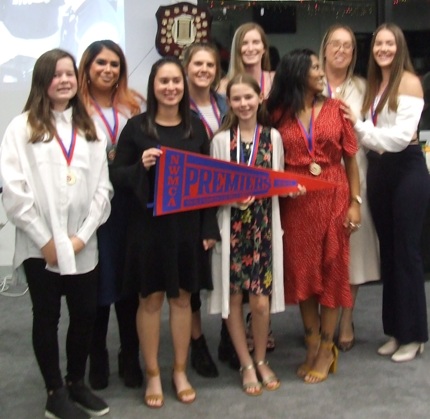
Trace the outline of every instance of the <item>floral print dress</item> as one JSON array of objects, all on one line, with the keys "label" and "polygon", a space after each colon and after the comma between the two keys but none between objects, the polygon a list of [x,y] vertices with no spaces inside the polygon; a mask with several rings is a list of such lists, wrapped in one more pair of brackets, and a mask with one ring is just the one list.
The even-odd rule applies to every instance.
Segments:
[{"label": "floral print dress", "polygon": [[[232,207],[231,212],[230,257],[230,290],[231,294],[239,293],[243,290],[247,291],[254,295],[270,295],[272,290],[272,224],[271,220],[272,202],[271,198],[258,199],[245,210]],[[254,165],[259,167],[272,169],[272,146],[270,134],[270,128],[262,128]],[[231,161],[237,161],[237,139],[234,131],[231,131]],[[242,145],[244,161],[249,161],[252,148],[247,149]]]}]

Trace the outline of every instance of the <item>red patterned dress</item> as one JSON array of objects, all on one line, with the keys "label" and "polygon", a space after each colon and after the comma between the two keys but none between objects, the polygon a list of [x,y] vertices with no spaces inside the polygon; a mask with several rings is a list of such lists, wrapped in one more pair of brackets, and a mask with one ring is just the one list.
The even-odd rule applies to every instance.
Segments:
[{"label": "red patterned dress", "polygon": [[326,99],[313,124],[314,136],[314,160],[309,154],[306,141],[296,118],[284,118],[277,128],[281,134],[284,146],[286,170],[310,176],[309,165],[315,160],[321,166],[322,171],[318,178],[339,183],[337,188],[308,192],[303,196],[283,199],[281,203],[281,221],[283,225],[285,302],[295,304],[315,296],[320,304],[331,308],[352,306],[349,282],[349,237],[347,231],[343,225],[350,202],[349,185],[342,159],[344,153],[349,156],[354,155],[358,149],[353,129],[350,123],[343,117],[338,100]]}]

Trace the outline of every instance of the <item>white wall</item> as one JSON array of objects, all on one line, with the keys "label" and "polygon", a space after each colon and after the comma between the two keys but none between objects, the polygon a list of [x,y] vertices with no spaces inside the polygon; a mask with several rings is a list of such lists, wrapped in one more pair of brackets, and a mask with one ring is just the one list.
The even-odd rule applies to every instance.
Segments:
[{"label": "white wall", "polygon": [[[130,76],[129,81],[130,86],[134,88],[146,96],[147,88],[147,81],[152,64],[160,57],[155,47],[155,40],[157,29],[157,24],[155,14],[160,6],[165,6],[183,1],[155,0],[125,0],[126,53]],[[197,0],[186,0],[190,3],[197,4]],[[127,30],[127,28],[135,28],[132,30]]]}]

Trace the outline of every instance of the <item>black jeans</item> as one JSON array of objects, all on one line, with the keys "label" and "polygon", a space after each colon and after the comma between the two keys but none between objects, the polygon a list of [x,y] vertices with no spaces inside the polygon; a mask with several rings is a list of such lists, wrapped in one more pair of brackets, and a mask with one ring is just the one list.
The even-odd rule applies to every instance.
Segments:
[{"label": "black jeans", "polygon": [[66,381],[75,382],[84,378],[86,362],[90,347],[97,306],[97,269],[84,274],[63,276],[45,269],[46,263],[43,259],[32,259],[23,261],[33,307],[33,327],[32,336],[35,355],[48,391],[57,389],[63,386],[63,381],[60,369],[59,360],[58,327],[61,308],[61,297],[65,296],[69,314],[69,324],[66,343],[67,365]]}]

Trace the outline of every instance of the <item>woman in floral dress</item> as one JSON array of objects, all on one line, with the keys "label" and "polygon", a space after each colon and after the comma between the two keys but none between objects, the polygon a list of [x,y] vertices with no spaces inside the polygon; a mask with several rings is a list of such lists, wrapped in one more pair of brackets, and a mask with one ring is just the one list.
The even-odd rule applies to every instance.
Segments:
[{"label": "woman in floral dress", "polygon": [[[223,239],[213,252],[212,264],[214,288],[210,301],[210,310],[214,313],[221,313],[226,320],[228,329],[241,365],[243,390],[247,395],[256,396],[262,394],[262,387],[270,391],[276,390],[280,386],[280,382],[265,360],[269,321],[269,311],[278,312],[284,309],[283,294],[282,241],[278,197],[259,199],[249,197],[243,201],[221,207],[218,212],[218,221]],[[283,148],[279,133],[268,126],[263,105],[263,96],[257,82],[251,75],[242,74],[234,77],[227,85],[227,99],[230,109],[219,131],[212,140],[211,153],[214,157],[247,165],[283,171]],[[249,301],[253,319],[252,326],[255,343],[254,362],[247,347],[242,305],[244,291],[249,291]]]}]

